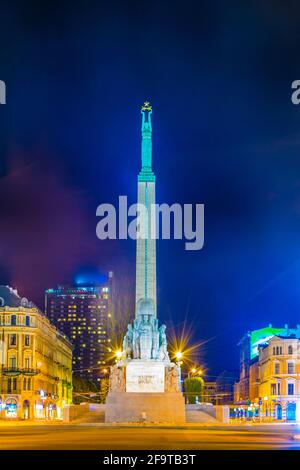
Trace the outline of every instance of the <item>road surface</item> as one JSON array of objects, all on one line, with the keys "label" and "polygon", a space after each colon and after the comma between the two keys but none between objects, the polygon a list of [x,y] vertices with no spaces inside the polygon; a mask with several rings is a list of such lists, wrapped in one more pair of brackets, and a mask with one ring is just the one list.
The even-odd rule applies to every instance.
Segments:
[{"label": "road surface", "polygon": [[300,441],[293,437],[298,434],[300,439],[300,426],[233,426],[204,427],[196,426],[173,427],[165,426],[98,426],[89,424],[81,425],[67,425],[61,424],[45,425],[18,425],[0,426],[0,450],[20,449],[51,450],[109,450],[126,449],[131,450],[144,449],[148,450],[211,449],[244,449],[248,450],[255,449],[300,449]]}]

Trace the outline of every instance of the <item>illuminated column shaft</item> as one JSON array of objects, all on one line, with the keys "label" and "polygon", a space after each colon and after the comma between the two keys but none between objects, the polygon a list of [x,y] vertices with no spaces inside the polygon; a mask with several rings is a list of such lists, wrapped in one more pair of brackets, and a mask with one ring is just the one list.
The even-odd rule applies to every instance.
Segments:
[{"label": "illuminated column shaft", "polygon": [[137,304],[139,300],[147,298],[152,299],[155,309],[155,316],[157,307],[156,294],[156,241],[151,232],[151,226],[153,231],[155,220],[155,215],[151,211],[151,206],[155,204],[155,176],[152,170],[152,144],[151,107],[144,105],[142,109],[142,169],[138,176],[138,203],[143,205],[148,209],[147,214],[147,219],[143,222],[148,236],[144,239],[137,239],[136,264],[136,316],[137,314]]}]

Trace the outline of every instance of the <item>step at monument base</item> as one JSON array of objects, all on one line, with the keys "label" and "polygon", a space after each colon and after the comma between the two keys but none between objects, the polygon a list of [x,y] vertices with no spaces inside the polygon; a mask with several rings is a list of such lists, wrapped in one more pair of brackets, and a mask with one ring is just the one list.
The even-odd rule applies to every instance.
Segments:
[{"label": "step at monument base", "polygon": [[185,423],[185,406],[183,394],[179,392],[147,393],[113,392],[109,392],[106,402],[105,417],[105,422],[110,423],[172,423]]}]

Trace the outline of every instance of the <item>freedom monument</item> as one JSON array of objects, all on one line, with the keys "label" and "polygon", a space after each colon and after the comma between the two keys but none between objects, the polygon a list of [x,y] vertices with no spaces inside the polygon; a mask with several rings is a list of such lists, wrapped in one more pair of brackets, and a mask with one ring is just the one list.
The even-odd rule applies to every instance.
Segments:
[{"label": "freedom monument", "polygon": [[185,406],[180,383],[180,369],[178,365],[170,361],[167,346],[166,325],[159,326],[157,314],[156,277],[156,240],[153,234],[155,229],[155,214],[151,209],[155,202],[155,176],[152,170],[152,127],[151,120],[152,108],[149,102],[145,102],[141,109],[142,117],[142,167],[138,177],[138,204],[145,206],[147,210],[143,216],[144,237],[137,237],[136,248],[136,290],[135,317],[133,324],[129,324],[123,342],[123,353],[116,365],[111,368],[109,391],[106,402],[105,422],[149,422],[172,423],[185,421]]}]

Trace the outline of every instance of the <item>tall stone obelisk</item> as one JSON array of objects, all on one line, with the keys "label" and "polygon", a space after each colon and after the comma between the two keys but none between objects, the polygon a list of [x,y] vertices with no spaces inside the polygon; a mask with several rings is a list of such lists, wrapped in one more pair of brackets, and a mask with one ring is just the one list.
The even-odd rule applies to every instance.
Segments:
[{"label": "tall stone obelisk", "polygon": [[180,370],[178,366],[170,361],[167,347],[166,326],[158,324],[156,290],[156,253],[155,220],[155,176],[152,170],[152,128],[151,121],[152,109],[149,102],[145,102],[141,109],[142,115],[142,167],[138,177],[138,202],[145,210],[141,210],[142,218],[139,223],[143,226],[143,236],[137,237],[136,264],[136,292],[135,315],[133,323],[129,324],[123,342],[123,351],[122,356],[110,370],[110,387],[106,402],[105,418],[106,422],[181,422],[185,421],[184,399],[181,392],[180,377]]},{"label": "tall stone obelisk", "polygon": [[141,109],[142,117],[142,125],[141,132],[142,136],[141,155],[141,170],[138,176],[138,204],[142,204],[146,208],[147,216],[143,223],[146,237],[137,239],[136,254],[136,309],[135,307],[136,317],[138,314],[138,305],[141,299],[150,299],[153,303],[155,316],[157,311],[156,288],[156,240],[154,236],[155,230],[155,214],[152,209],[155,203],[155,176],[152,170],[152,127],[151,120],[152,108],[148,102],[145,102]]}]

